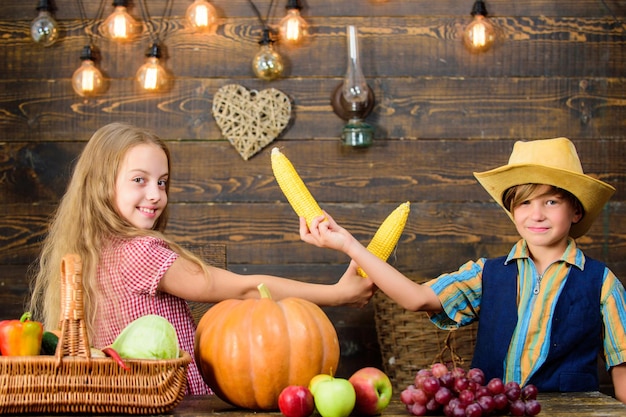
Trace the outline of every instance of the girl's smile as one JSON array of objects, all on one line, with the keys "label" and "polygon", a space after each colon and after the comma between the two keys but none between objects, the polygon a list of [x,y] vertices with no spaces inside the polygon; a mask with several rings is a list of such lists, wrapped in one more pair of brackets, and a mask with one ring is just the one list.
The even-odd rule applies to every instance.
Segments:
[{"label": "girl's smile", "polygon": [[156,216],[157,211],[157,207],[153,208],[139,207],[140,212],[144,213],[145,214],[150,217],[152,217]]}]

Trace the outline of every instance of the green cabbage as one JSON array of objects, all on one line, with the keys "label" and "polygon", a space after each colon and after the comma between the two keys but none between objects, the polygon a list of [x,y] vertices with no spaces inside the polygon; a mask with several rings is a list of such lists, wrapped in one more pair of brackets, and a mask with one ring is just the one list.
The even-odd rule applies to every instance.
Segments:
[{"label": "green cabbage", "polygon": [[132,322],[120,333],[111,346],[122,358],[131,359],[174,359],[179,357],[179,348],[177,334],[172,324],[166,319],[158,315],[145,315]]}]

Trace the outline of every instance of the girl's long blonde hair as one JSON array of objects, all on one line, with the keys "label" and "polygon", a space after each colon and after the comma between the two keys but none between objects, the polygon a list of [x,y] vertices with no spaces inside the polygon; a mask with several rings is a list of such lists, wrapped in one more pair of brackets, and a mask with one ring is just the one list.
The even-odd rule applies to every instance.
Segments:
[{"label": "girl's long blonde hair", "polygon": [[[169,218],[167,206],[151,230],[139,230],[120,216],[115,206],[115,183],[120,165],[129,149],[141,144],[156,144],[166,153],[171,179],[170,153],[165,143],[151,132],[121,123],[112,123],[97,130],[87,143],[76,164],[66,192],[53,217],[38,260],[32,274],[30,310],[36,320],[43,322],[46,329],[58,329],[61,311],[60,288],[61,282],[60,267],[62,257],[70,253],[78,254],[81,258],[83,267],[84,311],[89,336],[93,337],[93,325],[98,309],[99,290],[96,275],[99,256],[105,240],[112,236],[127,238],[150,235],[164,239],[174,251],[195,262],[206,272],[206,266],[199,259],[162,234]],[[166,184],[166,191],[169,195],[169,180]]]}]

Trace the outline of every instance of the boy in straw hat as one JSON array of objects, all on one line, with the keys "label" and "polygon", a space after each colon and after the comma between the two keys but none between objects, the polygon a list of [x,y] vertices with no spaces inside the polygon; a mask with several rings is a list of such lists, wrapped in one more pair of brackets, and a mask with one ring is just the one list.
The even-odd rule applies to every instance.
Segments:
[{"label": "boy in straw hat", "polygon": [[542,391],[595,391],[599,390],[598,354],[602,352],[613,381],[616,398],[626,403],[626,293],[621,283],[604,264],[585,256],[573,240],[585,234],[615,190],[612,186],[584,174],[574,145],[566,137],[515,143],[508,164],[492,170],[474,174],[478,181],[511,218],[521,238],[506,256],[467,262],[457,271],[442,275],[422,285],[416,283],[373,255],[349,233],[328,216],[315,219],[308,229],[301,218],[300,231],[302,240],[320,247],[328,247],[344,252],[363,269],[380,290],[409,311],[427,311],[433,323],[444,329],[452,329],[480,320],[472,367],[483,369],[487,380],[497,377],[524,385],[533,383]]}]

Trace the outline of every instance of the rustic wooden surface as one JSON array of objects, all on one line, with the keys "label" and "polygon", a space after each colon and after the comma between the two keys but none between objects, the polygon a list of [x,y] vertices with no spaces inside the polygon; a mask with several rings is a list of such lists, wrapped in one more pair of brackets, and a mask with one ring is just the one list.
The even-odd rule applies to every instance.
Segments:
[{"label": "rustic wooden surface", "polygon": [[[538,399],[541,404],[541,417],[593,417],[597,416],[608,417],[622,417],[626,411],[626,406],[613,398],[598,392],[590,392],[586,393],[540,393]],[[199,396],[195,397],[187,397],[170,413],[161,415],[166,416],[186,417],[190,416],[199,417],[219,415],[226,417],[244,417],[283,416],[279,411],[255,411],[236,408],[214,396]],[[395,393],[391,404],[382,412],[381,417],[407,417],[412,416],[406,410],[405,406],[399,401],[399,393]]]},{"label": "rustic wooden surface", "polygon": [[[623,417],[626,412],[626,405],[607,395],[597,392],[590,392],[586,393],[541,393],[537,396],[541,406],[540,417]],[[160,414],[160,416],[183,417],[205,417],[218,415],[226,417],[272,417],[283,416],[279,411],[256,411],[237,408],[221,400],[216,396],[187,396],[170,413]],[[399,399],[399,393],[395,393],[389,406],[381,413],[381,417],[407,417],[411,416]],[[60,414],[55,414],[56,417],[64,417]]]},{"label": "rustic wooden surface", "polygon": [[[0,319],[20,317],[28,291],[26,268],[36,257],[50,216],[63,193],[75,159],[93,132],[107,122],[124,121],[155,129],[171,146],[173,161],[170,232],[183,244],[201,246],[214,241],[227,245],[228,269],[243,273],[260,272],[324,283],[336,282],[348,261],[340,254],[307,246],[298,239],[296,218],[272,177],[269,155],[272,144],[245,163],[221,134],[211,114],[212,95],[223,85],[235,82],[252,89],[277,88],[289,95],[293,105],[292,123],[274,143],[290,158],[321,205],[366,244],[384,217],[401,202],[410,201],[412,210],[405,231],[391,262],[412,278],[431,277],[456,268],[468,259],[505,254],[517,238],[513,225],[476,182],[471,173],[505,164],[515,140],[568,136],[578,147],[585,170],[616,186],[617,192],[580,246],[590,255],[605,262],[623,281],[626,276],[626,47],[626,3],[612,1],[580,0],[575,2],[487,0],[489,14],[500,28],[499,44],[483,55],[466,52],[458,33],[469,20],[472,1],[303,1],[303,14],[313,28],[310,42],[299,48],[276,47],[288,64],[284,78],[270,83],[255,79],[249,67],[262,31],[248,0],[212,0],[222,17],[216,35],[197,35],[185,27],[182,17],[189,2],[174,2],[170,19],[162,20],[165,0],[149,0],[149,12],[164,37],[165,65],[175,77],[173,90],[157,95],[139,92],[133,78],[151,41],[146,33],[133,43],[118,46],[97,33],[99,0],[83,0],[87,21],[82,20],[75,0],[56,0],[56,17],[63,30],[59,43],[44,49],[30,41],[29,24],[36,14],[34,1],[3,0],[0,4],[0,287]],[[378,100],[369,121],[377,129],[373,148],[357,151],[342,148],[337,139],[343,123],[332,111],[329,97],[345,72],[345,25],[358,26],[363,70]],[[362,366],[380,364],[372,305],[360,310],[345,308],[326,309],[338,331],[342,346],[341,375]],[[71,75],[79,64],[80,50],[88,42],[87,29],[100,53],[98,65],[110,80],[107,92],[96,99],[82,100],[71,90]],[[284,12],[284,5],[277,1],[269,23],[276,24]],[[270,0],[255,0],[264,15]],[[141,17],[138,0],[129,9],[134,16]],[[105,16],[113,9],[106,0]]]},{"label": "rustic wooden surface", "polygon": [[[538,398],[543,408],[538,416],[545,417],[589,417],[593,416],[612,417],[623,417],[626,413],[626,405],[604,394],[591,392],[592,393],[565,393],[561,394],[547,393],[540,394]],[[187,397],[172,411],[171,416],[207,416],[217,414],[229,417],[268,416],[281,416],[280,412],[254,412],[247,410],[236,409],[215,397],[208,396],[200,397]],[[406,417],[410,415],[399,400],[399,394],[395,392],[393,402],[382,412],[381,417]]]}]

